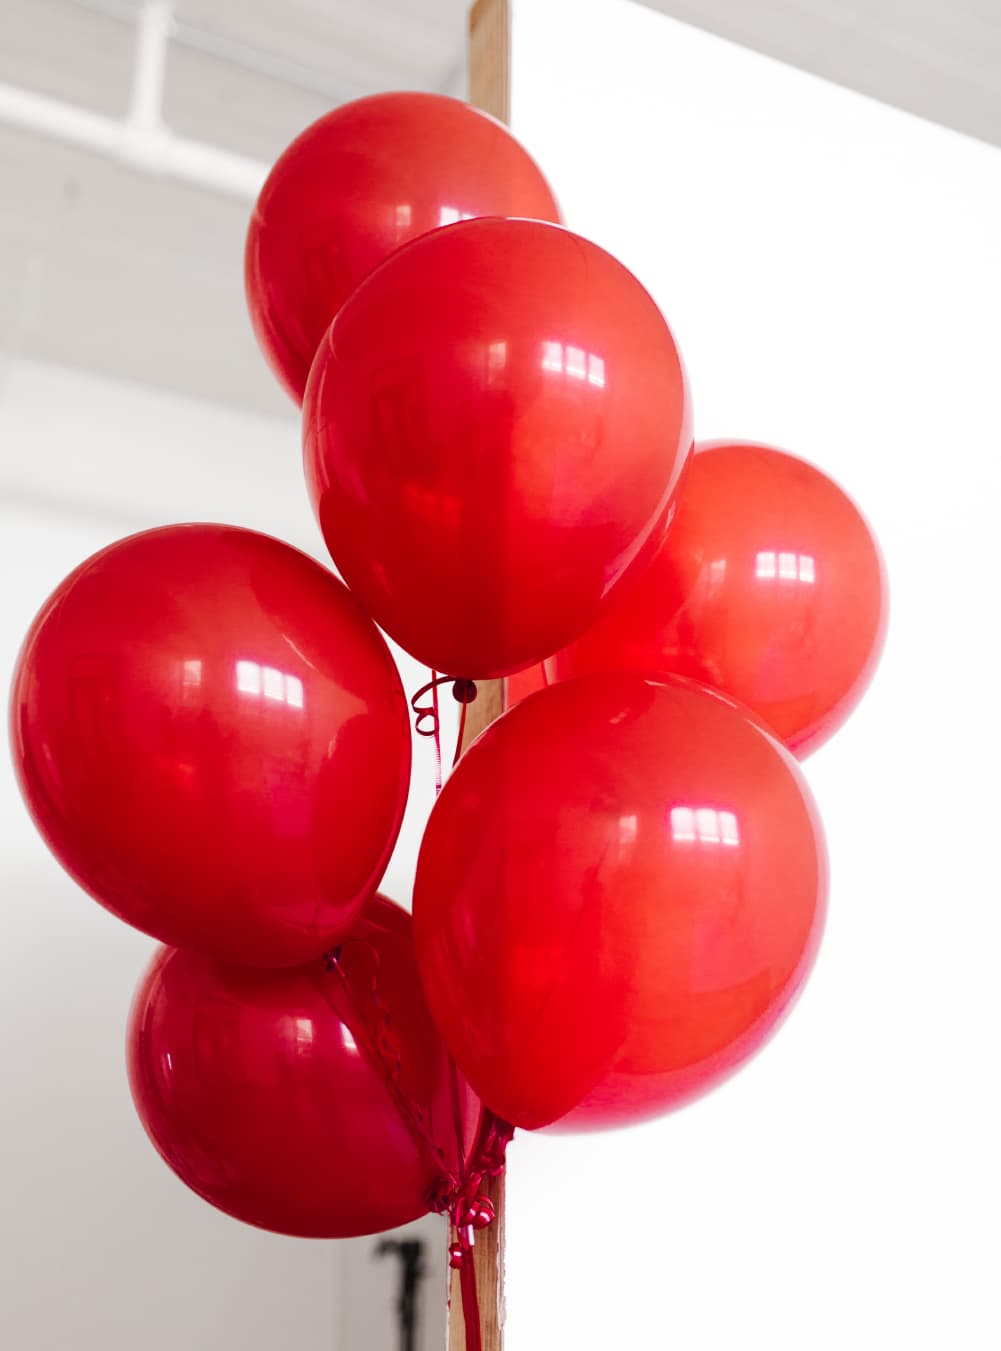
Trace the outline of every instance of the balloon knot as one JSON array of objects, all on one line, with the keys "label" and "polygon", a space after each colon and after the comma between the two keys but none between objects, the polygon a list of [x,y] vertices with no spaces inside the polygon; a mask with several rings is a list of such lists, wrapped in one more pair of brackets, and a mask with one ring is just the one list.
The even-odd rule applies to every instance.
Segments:
[{"label": "balloon knot", "polygon": [[489,1226],[496,1217],[495,1207],[489,1197],[482,1195],[477,1195],[465,1207],[458,1216],[458,1227],[481,1230]]},{"label": "balloon knot", "polygon": [[415,729],[420,736],[433,736],[437,735],[439,720],[435,701],[423,705],[419,701],[442,685],[451,684],[453,697],[459,703],[465,705],[474,701],[477,696],[477,688],[474,681],[464,678],[456,678],[445,675],[436,675],[417,690],[411,698],[410,702],[415,715]]},{"label": "balloon knot", "polygon": [[478,691],[475,681],[468,679],[454,679],[452,690],[453,699],[462,704],[469,704],[477,698]]}]

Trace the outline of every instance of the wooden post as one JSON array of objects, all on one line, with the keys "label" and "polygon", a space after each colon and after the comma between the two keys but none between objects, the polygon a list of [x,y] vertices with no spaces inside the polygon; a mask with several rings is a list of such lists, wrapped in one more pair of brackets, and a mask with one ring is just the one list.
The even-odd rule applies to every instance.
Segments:
[{"label": "wooden post", "polygon": [[[509,115],[509,0],[475,0],[469,15],[469,86],[471,103],[506,123]],[[481,1327],[482,1351],[502,1351],[504,1300],[504,1173],[482,1188],[494,1204],[496,1217],[491,1225],[475,1234],[474,1258]],[[467,709],[464,745],[468,744],[502,712],[502,681],[478,682],[476,699]],[[458,1272],[451,1271],[447,1351],[465,1351],[466,1343]]]},{"label": "wooden post", "polygon": [[[505,1181],[503,1171],[497,1178],[485,1179],[482,1191],[493,1203],[495,1214],[493,1223],[475,1234],[473,1257],[480,1317],[482,1351],[503,1351],[504,1293]],[[463,741],[463,748],[503,712],[503,681],[484,681],[477,683],[477,699],[468,706]],[[459,1273],[453,1269],[450,1273],[447,1351],[467,1351]],[[450,1231],[449,1242],[457,1236]]]},{"label": "wooden post", "polygon": [[509,121],[510,107],[510,17],[509,0],[476,0],[470,12],[469,27],[469,87],[471,103],[504,122]]}]

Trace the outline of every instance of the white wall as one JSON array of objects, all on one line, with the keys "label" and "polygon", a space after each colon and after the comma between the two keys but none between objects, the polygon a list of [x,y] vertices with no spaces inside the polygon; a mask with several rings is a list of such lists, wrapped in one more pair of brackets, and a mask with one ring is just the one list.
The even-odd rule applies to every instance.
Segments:
[{"label": "white wall", "polygon": [[[376,1256],[379,1240],[366,1238],[338,1244],[338,1340],[333,1344],[332,1351],[398,1351],[400,1337],[397,1307],[400,1271],[399,1259],[392,1255]],[[447,1263],[448,1229],[444,1216],[431,1215],[391,1233],[393,1238],[418,1239],[423,1243],[423,1275],[419,1289],[417,1314],[418,1336],[417,1351],[445,1351],[447,1332]]]},{"label": "white wall", "polygon": [[997,954],[1001,938],[997,859],[999,715],[993,684],[998,668],[999,330],[1001,307],[1001,152],[861,98],[620,0],[514,0],[512,125],[549,175],[571,226],[612,250],[650,287],[673,326],[692,373],[697,436],[767,439],[811,459],[843,482],[869,513],[888,557],[892,597],[889,643],[877,682],[849,725],[805,767],[827,825],[834,877],[830,920],[820,962],[805,996],[772,1046],[741,1075],[701,1103],[652,1125],[612,1136],[518,1136],[509,1156],[508,1351],[668,1346],[690,1351],[831,1351],[847,1347],[991,1348],[1001,1342],[996,1286],[998,1205]]},{"label": "white wall", "polygon": [[[145,1138],[129,1099],[123,1056],[125,1014],[151,941],[120,924],[77,889],[48,854],[20,801],[4,740],[0,787],[0,1078],[4,1106],[0,1163],[0,1256],[4,1293],[0,1306],[0,1344],[15,1351],[255,1351],[395,1351],[396,1263],[372,1260],[373,1239],[332,1245],[261,1234],[220,1214],[187,1191],[164,1166]],[[190,519],[224,520],[268,531],[325,558],[303,487],[297,420],[263,418],[53,367],[8,362],[0,372],[0,661],[4,698],[20,641],[41,602],[68,571],[111,539],[155,524]],[[421,822],[434,795],[430,744],[418,744],[410,815],[383,889],[407,904]],[[425,1351],[443,1345],[444,1310],[430,1292],[442,1288],[445,1240],[431,1220],[434,1269],[424,1292]],[[421,668],[406,662],[403,676],[409,693],[426,678]]]}]

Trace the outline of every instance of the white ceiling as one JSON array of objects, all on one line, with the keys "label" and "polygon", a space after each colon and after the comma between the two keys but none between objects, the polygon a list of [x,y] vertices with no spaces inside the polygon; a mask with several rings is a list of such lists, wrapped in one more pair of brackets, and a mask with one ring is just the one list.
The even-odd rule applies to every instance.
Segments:
[{"label": "white ceiling", "polygon": [[641,0],[652,8],[836,82],[976,137],[1001,144],[1001,0]]},{"label": "white ceiling", "polygon": [[[379,90],[415,88],[449,90],[464,83],[466,0],[220,0],[174,0],[165,107],[166,120],[175,131],[271,160],[303,122],[333,104]],[[144,0],[4,0],[0,8],[0,79],[108,113],[123,114],[128,106],[136,18]]]},{"label": "white ceiling", "polygon": [[[292,404],[273,382],[253,341],[242,298],[242,255],[249,205],[229,197],[145,174],[53,139],[0,124],[0,354],[83,367],[268,413],[293,416]],[[381,89],[409,88],[465,94],[465,0],[369,0],[364,4],[293,0],[178,0],[166,72],[163,117],[173,132],[269,163],[301,128],[338,102]],[[0,0],[0,80],[97,112],[122,117],[129,106],[138,0]]]},{"label": "white ceiling", "polygon": [[[242,249],[248,206],[239,200],[133,170],[39,135],[0,124],[0,357],[22,356],[94,369],[290,418],[294,410],[272,381],[250,335],[242,298]],[[409,88],[464,94],[466,0],[176,0],[164,95],[164,117],[173,132],[269,163],[298,130],[336,102],[380,89]],[[1001,0],[648,0],[652,7],[976,135],[1001,142]],[[0,83],[11,83],[105,115],[122,116],[129,106],[138,0],[0,0]]]}]

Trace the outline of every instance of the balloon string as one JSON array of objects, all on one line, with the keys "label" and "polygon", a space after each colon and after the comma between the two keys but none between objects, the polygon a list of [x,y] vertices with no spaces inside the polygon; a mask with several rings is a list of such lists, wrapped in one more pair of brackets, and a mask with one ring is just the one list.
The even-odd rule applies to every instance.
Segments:
[{"label": "balloon string", "polygon": [[450,1053],[447,1053],[453,1129],[455,1133],[460,1180],[465,1183],[467,1179],[465,1136],[461,1107],[457,1067]]},{"label": "balloon string", "polygon": [[435,755],[435,793],[436,799],[441,793],[443,782],[440,728],[440,716],[437,677],[436,673],[432,670],[432,682],[431,687],[433,711],[433,731]]},{"label": "balloon string", "polygon": [[[340,1008],[337,1014],[350,1024],[350,1030],[369,1064],[382,1070],[380,1076],[395,1101],[402,1120],[416,1146],[425,1151],[434,1169],[441,1174],[435,1197],[430,1198],[432,1208],[442,1209],[442,1198],[450,1195],[461,1185],[461,1178],[449,1165],[444,1153],[432,1134],[425,1114],[404,1090],[401,1083],[402,1055],[393,1030],[391,1014],[378,989],[379,955],[373,945],[363,939],[348,939],[326,956],[327,971],[335,973],[350,1013],[349,1019]],[[342,949],[354,944],[369,953],[375,963],[368,993],[376,1013],[375,1026],[361,1012],[358,999],[341,964]],[[459,1165],[463,1162],[460,1148]]]},{"label": "balloon string", "polygon": [[[440,1177],[428,1206],[440,1213],[449,1212],[462,1240],[463,1235],[472,1249],[469,1208],[485,1200],[477,1195],[487,1176],[496,1176],[503,1169],[506,1146],[514,1129],[484,1108],[475,1145],[467,1152],[458,1072],[453,1060],[448,1056],[449,1089],[456,1146],[454,1167],[450,1165],[442,1147],[435,1141],[426,1113],[408,1095],[401,1084],[402,1054],[393,1026],[391,1013],[379,990],[380,959],[377,949],[365,939],[348,938],[326,956],[326,969],[336,976],[348,1009],[335,1010],[348,1025],[367,1062],[382,1071],[380,1076],[396,1102],[404,1124],[418,1148],[423,1149]],[[377,1016],[369,1020],[362,1012],[361,1001],[343,966],[343,952],[352,946],[367,953],[373,960],[373,971],[366,993]],[[478,1224],[489,1223],[492,1216],[481,1206]]]},{"label": "balloon string", "polygon": [[[447,1169],[442,1151],[427,1137],[444,1174],[438,1196],[430,1201],[433,1209],[447,1212],[456,1240],[450,1247],[450,1265],[458,1268],[466,1351],[482,1351],[481,1322],[473,1251],[475,1229],[487,1227],[495,1218],[492,1202],[479,1192],[487,1176],[495,1176],[503,1169],[505,1147],[513,1131],[484,1108],[473,1152],[467,1154],[458,1071],[453,1058],[447,1055],[449,1085],[458,1175]],[[413,695],[410,703],[416,715],[415,728],[418,734],[434,738],[436,769],[435,776],[436,798],[441,792],[443,784],[438,686],[451,681],[453,693],[461,708],[452,769],[457,765],[463,749],[468,704],[477,697],[476,685],[470,680],[440,676],[432,669],[431,680]],[[415,1105],[408,1103],[403,1119],[410,1127],[410,1115],[417,1111],[417,1123],[424,1138],[427,1125]],[[429,705],[418,703],[429,691],[432,699]]]},{"label": "balloon string", "polygon": [[481,1327],[475,1268],[470,1252],[468,1259],[463,1261],[459,1269],[463,1316],[465,1331],[466,1351],[482,1351]]},{"label": "balloon string", "polygon": [[[426,1115],[402,1088],[402,1052],[393,1030],[390,1010],[378,990],[380,959],[376,948],[365,939],[347,939],[326,957],[327,970],[335,974],[350,1012],[350,1027],[359,1048],[369,1064],[382,1070],[381,1077],[396,1103],[404,1125],[419,1150],[424,1150],[439,1178],[426,1200],[431,1210],[447,1213],[457,1239],[450,1251],[451,1266],[459,1268],[459,1286],[467,1351],[482,1351],[481,1321],[474,1258],[474,1233],[495,1221],[494,1204],[480,1191],[487,1179],[503,1171],[506,1148],[514,1129],[484,1108],[474,1148],[467,1152],[458,1069],[450,1054],[447,1058],[452,1125],[455,1134],[456,1169],[450,1167],[443,1150],[432,1135]],[[359,998],[342,965],[343,949],[353,945],[372,956],[373,971],[367,992],[377,1016],[369,1022],[362,1013]],[[344,1009],[337,1008],[338,1015],[348,1021]]]},{"label": "balloon string", "polygon": [[[450,1211],[456,1239],[450,1250],[450,1265],[460,1271],[460,1290],[468,1348],[481,1347],[480,1316],[474,1264],[474,1233],[487,1227],[496,1220],[493,1202],[481,1190],[487,1178],[498,1176],[504,1169],[506,1148],[514,1129],[485,1108],[478,1135],[462,1185],[453,1196]],[[457,1074],[453,1081],[454,1091],[458,1091]]]},{"label": "balloon string", "polygon": [[[452,1115],[459,1165],[459,1185],[451,1198],[450,1219],[456,1235],[456,1244],[452,1251],[452,1262],[459,1267],[459,1282],[467,1351],[481,1351],[481,1324],[473,1256],[473,1228],[471,1214],[473,1197],[470,1190],[471,1170],[467,1165],[464,1126],[461,1109],[458,1071],[450,1052],[447,1057]],[[479,1160],[471,1159],[469,1163],[474,1166]]]},{"label": "balloon string", "polygon": [[[418,734],[424,736],[435,736],[434,723],[437,719],[437,703],[436,699],[429,704],[420,704],[419,700],[443,684],[455,684],[455,678],[446,675],[442,675],[432,672],[432,679],[419,688],[411,698],[410,702],[413,710],[416,715],[415,729]],[[431,725],[425,725],[429,719]]]},{"label": "balloon string", "polygon": [[462,702],[461,707],[458,732],[454,756],[452,762],[452,768],[454,769],[458,762],[463,750],[467,710],[467,704]]},{"label": "balloon string", "polygon": [[[432,737],[434,741],[436,769],[435,774],[436,796],[441,792],[443,782],[438,687],[443,684],[451,684],[453,696],[461,707],[459,726],[452,768],[456,765],[462,752],[467,707],[477,696],[477,687],[472,680],[441,675],[432,670],[432,679],[417,690],[410,700],[411,706],[415,714],[415,730],[418,735]],[[430,693],[431,703],[422,704],[418,702]]]}]

